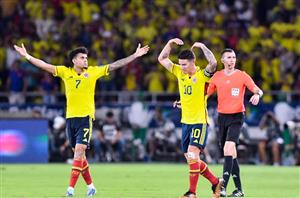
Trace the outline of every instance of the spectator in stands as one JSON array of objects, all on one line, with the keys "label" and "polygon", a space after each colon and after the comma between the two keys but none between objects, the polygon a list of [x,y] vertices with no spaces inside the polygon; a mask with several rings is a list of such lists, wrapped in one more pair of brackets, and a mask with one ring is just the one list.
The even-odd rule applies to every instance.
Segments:
[{"label": "spectator in stands", "polygon": [[120,161],[122,160],[123,150],[123,142],[121,130],[119,125],[116,121],[114,117],[113,111],[109,111],[106,113],[106,117],[104,121],[97,121],[96,124],[96,133],[94,141],[94,143],[96,154],[96,159],[100,161]]},{"label": "spectator in stands", "polygon": [[150,127],[153,129],[148,141],[149,155],[150,160],[158,160],[162,159],[167,160],[166,158],[168,157],[172,158],[169,160],[177,161],[181,153],[179,149],[180,147],[180,139],[176,136],[175,129],[175,124],[170,120],[164,118],[163,116],[160,108],[156,108],[154,117],[153,118],[150,123]]},{"label": "spectator in stands", "polygon": [[145,77],[145,83],[148,91],[152,93],[159,93],[164,91],[163,82],[165,81],[164,79],[164,75],[163,77],[162,72],[159,71],[157,66],[153,66],[151,69],[151,70]]},{"label": "spectator in stands", "polygon": [[49,128],[51,129],[49,135],[49,161],[52,162],[65,162],[69,159],[72,159],[73,154],[68,142],[67,139],[65,131],[65,124],[66,122],[64,118],[60,116],[56,116],[53,121],[53,125]]},{"label": "spectator in stands", "polygon": [[293,135],[292,130],[296,127],[292,126],[289,126],[289,123],[292,122],[295,126],[294,122],[290,121],[286,123],[285,123],[283,128],[282,135],[284,142],[284,147],[282,155],[282,164],[285,165],[293,165],[295,164],[295,160],[293,154],[294,145],[293,144]]},{"label": "spectator in stands", "polygon": [[143,103],[139,101],[137,101],[131,104],[128,114],[128,119],[132,129],[133,139],[133,143],[137,151],[138,157],[137,155],[138,160],[144,160],[145,156],[145,152],[146,138],[147,127],[148,127],[152,117],[152,113],[147,110],[149,109],[144,108]]},{"label": "spectator in stands", "polygon": [[[241,53],[253,52],[254,55],[249,57],[249,63],[259,59],[258,63],[250,64],[263,69],[254,78],[255,83],[262,81],[263,90],[271,90],[278,83],[279,79],[288,79],[290,90],[295,90],[297,77],[297,72],[278,72],[282,69],[287,69],[296,64],[300,54],[299,42],[297,38],[299,34],[298,25],[295,21],[299,15],[298,2],[294,1],[281,1],[277,3],[264,3],[260,1],[241,0],[229,1],[195,1],[193,4],[179,1],[171,5],[166,1],[159,1],[149,5],[145,1],[137,2],[133,1],[120,3],[113,1],[100,1],[96,4],[93,0],[79,2],[75,1],[38,1],[29,0],[17,6],[17,1],[4,1],[3,6],[11,8],[12,10],[5,9],[6,16],[0,21],[1,33],[4,39],[3,47],[0,51],[0,62],[5,61],[5,67],[9,68],[14,61],[19,58],[12,48],[11,43],[19,42],[32,43],[32,51],[35,56],[44,57],[55,64],[64,62],[64,57],[60,55],[73,45],[78,45],[82,44],[91,45],[91,52],[95,51],[95,56],[91,53],[90,60],[91,64],[93,57],[101,57],[101,61],[106,60],[112,60],[125,55],[133,48],[130,44],[132,40],[146,40],[153,45],[153,49],[159,49],[161,42],[176,37],[182,37],[188,40],[210,40],[214,49],[229,47],[238,48]],[[146,86],[138,87],[143,84],[139,79],[145,79],[147,68],[136,80],[131,74],[125,85],[122,72],[118,72],[107,81],[109,85],[106,89],[123,90],[132,90],[134,86],[146,91]],[[164,78],[169,79],[169,84],[163,87],[163,91],[175,92],[173,80],[168,78],[166,74],[162,73]],[[39,75],[33,74],[28,86],[31,90],[36,91],[33,86],[37,86]],[[151,65],[156,60],[154,52],[144,64]],[[226,34],[224,30],[233,26],[235,31]],[[276,101],[271,96],[267,102]],[[161,37],[157,36],[157,30],[160,30]],[[102,57],[100,52],[108,52]],[[51,52],[52,56],[47,56],[47,52]],[[112,18],[119,23],[112,23]],[[45,38],[47,38],[47,44],[45,47]],[[282,52],[277,49],[287,49]],[[270,62],[264,60],[267,56]],[[267,94],[263,101],[268,99]],[[62,43],[62,48],[57,44]],[[289,78],[292,74],[295,78]],[[2,55],[7,56],[4,60]],[[280,90],[280,86],[275,88]],[[264,57],[260,56],[263,52]]]},{"label": "spectator in stands", "polygon": [[260,159],[261,160],[263,164],[268,164],[268,154],[267,152],[268,148],[271,148],[272,154],[271,152],[272,158],[272,164],[276,166],[280,165],[280,146],[283,142],[283,140],[281,137],[280,124],[273,112],[269,111],[263,116],[259,125],[260,129],[266,132],[266,139],[259,142],[258,147]]},{"label": "spectator in stands", "polygon": [[15,60],[12,65],[9,73],[9,77],[7,81],[7,89],[9,92],[9,104],[14,105],[14,104],[18,104],[19,105],[24,104],[25,100],[25,92],[27,88],[27,82],[26,80],[24,71],[21,69],[20,64],[21,63],[19,60]]},{"label": "spectator in stands", "polygon": [[40,82],[40,88],[43,94],[43,104],[55,104],[56,100],[55,92],[56,94],[58,90],[58,82],[57,84],[56,79],[51,76],[51,74],[47,73],[43,73],[43,76]]}]

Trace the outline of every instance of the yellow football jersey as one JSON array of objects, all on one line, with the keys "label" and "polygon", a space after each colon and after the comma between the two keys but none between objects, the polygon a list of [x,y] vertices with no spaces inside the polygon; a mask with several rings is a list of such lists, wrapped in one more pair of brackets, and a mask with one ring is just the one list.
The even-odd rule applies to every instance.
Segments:
[{"label": "yellow football jersey", "polygon": [[204,74],[204,69],[202,70],[197,65],[197,71],[193,76],[189,77],[189,75],[183,73],[179,65],[173,64],[171,72],[178,78],[178,84],[180,96],[182,115],[181,122],[185,124],[195,124],[208,123],[207,102],[207,98],[206,91],[210,78]]},{"label": "yellow football jersey", "polygon": [[89,66],[84,72],[79,75],[76,72],[73,67],[60,66],[56,66],[56,68],[54,76],[58,76],[63,80],[65,87],[65,93],[67,102],[66,109],[66,118],[80,117],[84,117],[89,116],[94,119],[95,107],[94,99],[96,82],[98,78],[109,74],[108,72],[109,64],[104,66]]}]

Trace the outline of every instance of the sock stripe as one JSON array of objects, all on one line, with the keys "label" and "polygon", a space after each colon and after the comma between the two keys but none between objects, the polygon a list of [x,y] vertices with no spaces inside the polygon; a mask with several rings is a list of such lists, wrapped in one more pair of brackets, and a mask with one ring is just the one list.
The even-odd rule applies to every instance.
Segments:
[{"label": "sock stripe", "polygon": [[207,169],[207,165],[205,163],[205,168],[204,166],[203,170],[200,171],[200,175],[201,174]]},{"label": "sock stripe", "polygon": [[198,163],[198,160],[189,160],[188,163],[189,165],[193,164]]},{"label": "sock stripe", "polygon": [[199,173],[200,171],[200,169],[195,169],[197,170],[189,170],[190,173]]},{"label": "sock stripe", "polygon": [[82,168],[74,166],[72,166],[72,170],[73,169],[77,170],[82,171]]},{"label": "sock stripe", "polygon": [[82,171],[86,170],[89,166],[90,165],[86,165],[86,166],[82,168]]}]

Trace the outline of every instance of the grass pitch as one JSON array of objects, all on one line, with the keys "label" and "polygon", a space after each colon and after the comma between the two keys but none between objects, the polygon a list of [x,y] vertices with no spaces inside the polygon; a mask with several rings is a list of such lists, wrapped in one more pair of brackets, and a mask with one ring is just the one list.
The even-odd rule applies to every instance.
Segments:
[{"label": "grass pitch", "polygon": [[[179,198],[188,188],[188,166],[184,164],[91,164],[91,170],[94,182],[98,191],[95,197],[106,198]],[[18,165],[6,164],[2,164],[0,170],[0,198],[53,198],[64,197],[65,192],[68,185],[70,169],[71,165],[63,164],[48,164],[44,165],[34,164],[22,164]],[[248,166],[242,165],[241,170],[242,182],[246,197],[265,198],[300,198],[300,167],[283,167],[261,166]],[[200,177],[197,190],[197,194],[199,198],[207,198],[211,197],[211,185],[202,177]],[[75,197],[85,197],[86,190],[86,186],[82,178],[80,178],[75,189]],[[223,167],[219,165],[215,166],[209,165],[210,169],[220,177]],[[234,188],[232,178],[228,187],[228,193],[231,193]]]}]

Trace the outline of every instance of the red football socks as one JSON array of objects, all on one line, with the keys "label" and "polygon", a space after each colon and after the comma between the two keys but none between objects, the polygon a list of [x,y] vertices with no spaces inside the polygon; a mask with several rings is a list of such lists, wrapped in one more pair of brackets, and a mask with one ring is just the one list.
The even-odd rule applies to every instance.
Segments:
[{"label": "red football socks", "polygon": [[214,185],[218,184],[219,180],[209,169],[207,166],[207,164],[203,161],[201,159],[199,163],[198,161],[200,169],[200,174],[204,176],[205,178],[209,180],[212,185]]},{"label": "red football socks", "polygon": [[82,176],[84,179],[87,185],[90,185],[92,183],[92,179],[90,173],[88,163],[86,159],[83,161],[83,166],[81,174],[82,174]]},{"label": "red football socks", "polygon": [[82,161],[80,160],[74,160],[72,166],[72,168],[71,173],[69,186],[74,188],[82,170]]},{"label": "red football socks", "polygon": [[189,170],[190,168],[189,172],[190,172],[189,176],[189,180],[190,184],[189,191],[195,193],[196,195],[196,190],[199,176],[200,168],[200,164],[196,161],[190,161],[189,164]]}]

